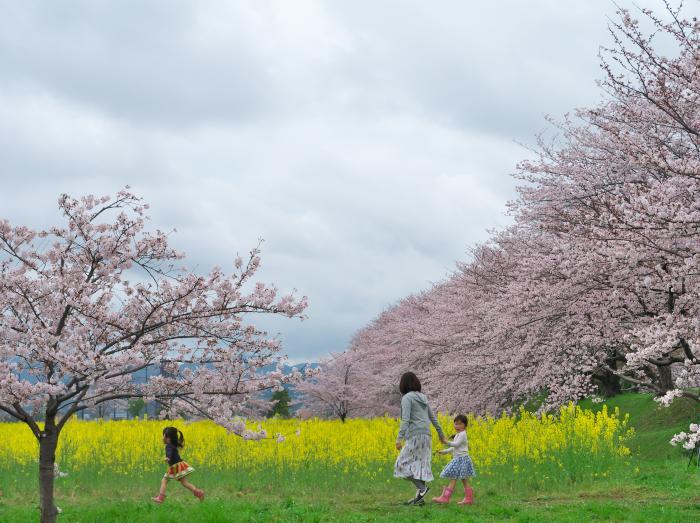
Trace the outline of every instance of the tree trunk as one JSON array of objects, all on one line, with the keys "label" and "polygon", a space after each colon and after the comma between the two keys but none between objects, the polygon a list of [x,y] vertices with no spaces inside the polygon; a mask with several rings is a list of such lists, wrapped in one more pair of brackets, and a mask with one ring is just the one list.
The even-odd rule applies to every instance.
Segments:
[{"label": "tree trunk", "polygon": [[664,391],[668,391],[674,388],[672,376],[672,371],[671,366],[667,365],[665,366],[658,366],[657,369],[659,381],[659,385]]},{"label": "tree trunk", "polygon": [[54,419],[46,419],[45,428],[39,440],[40,457],[39,462],[39,480],[41,511],[41,523],[55,523],[57,515],[57,509],[54,502],[54,475],[55,453],[57,445],[59,433]]},{"label": "tree trunk", "polygon": [[609,398],[621,393],[621,382],[619,376],[610,371],[602,371],[601,373],[595,376],[600,394],[604,397]]},{"label": "tree trunk", "polygon": [[593,381],[597,386],[599,394],[604,397],[611,397],[621,393],[621,381],[619,376],[612,371],[617,368],[617,362],[614,357],[606,360],[607,367],[602,367],[596,370],[593,375]]}]

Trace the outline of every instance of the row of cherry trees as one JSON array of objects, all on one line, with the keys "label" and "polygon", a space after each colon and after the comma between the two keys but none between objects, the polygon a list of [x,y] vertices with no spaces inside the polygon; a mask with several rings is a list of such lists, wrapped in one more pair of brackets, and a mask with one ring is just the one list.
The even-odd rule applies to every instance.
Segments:
[{"label": "row of cherry trees", "polygon": [[[611,28],[615,44],[602,55],[604,101],[595,108],[580,110],[562,122],[551,122],[557,136],[550,140],[540,137],[534,159],[520,163],[518,197],[509,207],[514,225],[493,234],[488,241],[471,249],[469,260],[458,264],[453,274],[427,291],[407,297],[389,308],[357,334],[346,352],[325,362],[322,377],[305,387],[318,398],[334,391],[344,398],[343,416],[356,412],[395,412],[397,403],[392,400],[398,376],[408,368],[420,374],[441,409],[495,412],[534,397],[544,398],[546,408],[596,393],[615,394],[624,383],[652,391],[665,403],[680,395],[700,399],[688,387],[700,377],[700,85],[700,22],[683,19],[671,8],[663,19],[643,10],[645,29],[624,10]],[[659,39],[675,43],[674,56],[663,56],[656,48]],[[327,398],[316,406],[324,413],[337,412]],[[340,380],[350,368],[349,381]]]}]

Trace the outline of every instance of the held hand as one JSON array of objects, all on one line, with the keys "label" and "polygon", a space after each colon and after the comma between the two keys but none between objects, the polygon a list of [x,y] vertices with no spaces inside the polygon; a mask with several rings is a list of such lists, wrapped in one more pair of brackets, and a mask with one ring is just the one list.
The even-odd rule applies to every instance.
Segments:
[{"label": "held hand", "polygon": [[168,462],[168,458],[166,456],[165,458],[164,456],[163,461]]},{"label": "held hand", "polygon": [[441,436],[440,439],[441,443],[445,445],[446,445],[448,441],[446,437],[445,436]]},{"label": "held hand", "polygon": [[396,444],[396,449],[399,451],[401,451],[402,447],[402,443],[401,441],[397,441]]}]

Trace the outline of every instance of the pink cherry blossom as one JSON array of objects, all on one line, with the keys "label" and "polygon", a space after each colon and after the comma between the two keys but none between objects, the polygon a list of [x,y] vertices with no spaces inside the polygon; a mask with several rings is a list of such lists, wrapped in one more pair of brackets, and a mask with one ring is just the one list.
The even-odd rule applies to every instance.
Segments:
[{"label": "pink cherry blossom", "polygon": [[[398,301],[357,333],[344,354],[363,368],[354,379],[355,403],[365,403],[374,413],[397,412],[397,378],[406,370],[416,371],[435,405],[453,411],[497,412],[532,398],[544,398],[544,409],[597,393],[605,395],[618,393],[624,384],[655,393],[664,405],[680,395],[700,401],[694,389],[700,381],[700,176],[700,24],[669,12],[665,17],[642,11],[657,36],[646,35],[632,15],[623,9],[611,27],[615,45],[603,52],[602,102],[596,107],[580,110],[560,121],[549,119],[558,136],[539,138],[535,157],[518,165],[518,198],[507,206],[514,225],[492,233],[489,240],[470,249],[470,259],[459,263],[453,273],[430,288]],[[677,48],[666,56],[652,45],[663,33]],[[339,390],[337,382],[326,389]]]},{"label": "pink cherry blossom", "polygon": [[[75,413],[109,401],[141,397],[161,403],[164,415],[210,418],[248,439],[263,439],[265,431],[250,432],[234,417],[248,413],[253,403],[252,394],[300,379],[296,376],[260,372],[262,368],[281,364],[284,359],[278,341],[245,320],[252,314],[271,314],[302,318],[307,299],[280,294],[275,287],[261,283],[249,285],[260,264],[260,249],[254,248],[245,259],[237,259],[230,275],[217,267],[207,274],[193,274],[180,266],[184,255],[171,248],[167,232],[144,230],[147,205],[126,189],[113,198],[88,196],[77,199],[64,195],[58,200],[64,223],[40,232],[0,220],[0,410],[27,424],[40,443],[42,519],[55,519],[53,496],[54,453],[61,429]],[[162,371],[145,382],[134,380],[135,373],[152,365]]]}]

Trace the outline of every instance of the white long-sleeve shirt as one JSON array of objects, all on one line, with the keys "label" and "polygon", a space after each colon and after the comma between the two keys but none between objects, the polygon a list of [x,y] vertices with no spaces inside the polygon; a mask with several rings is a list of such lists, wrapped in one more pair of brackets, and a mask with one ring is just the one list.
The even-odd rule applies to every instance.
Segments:
[{"label": "white long-sleeve shirt", "polygon": [[446,454],[454,452],[453,457],[464,457],[468,456],[468,442],[467,438],[466,431],[462,431],[457,433],[452,441],[448,441],[447,444],[449,448],[439,451],[441,455],[442,454]]}]

